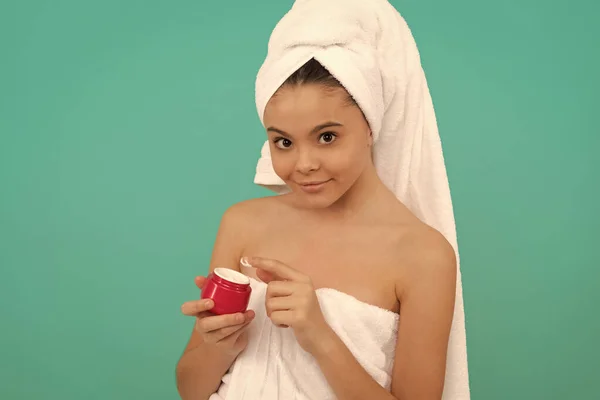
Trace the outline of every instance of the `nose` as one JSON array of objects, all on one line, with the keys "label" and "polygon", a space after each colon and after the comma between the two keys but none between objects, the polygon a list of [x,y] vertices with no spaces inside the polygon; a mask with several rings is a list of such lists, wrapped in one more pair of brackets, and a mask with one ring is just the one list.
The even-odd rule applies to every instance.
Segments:
[{"label": "nose", "polygon": [[320,163],[314,153],[307,149],[303,149],[298,151],[298,158],[296,162],[296,171],[302,174],[306,175],[318,170],[320,166]]}]

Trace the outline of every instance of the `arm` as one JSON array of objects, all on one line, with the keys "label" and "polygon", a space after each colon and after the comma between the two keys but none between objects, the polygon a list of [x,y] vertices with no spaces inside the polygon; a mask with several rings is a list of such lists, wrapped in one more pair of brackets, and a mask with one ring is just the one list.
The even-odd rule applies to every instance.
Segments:
[{"label": "arm", "polygon": [[456,276],[456,264],[454,252],[450,245],[442,239],[434,238],[417,256],[407,280],[403,283],[404,291],[397,284],[397,297],[401,305],[399,328],[392,382],[391,394],[379,385],[361,366],[338,336],[332,331],[324,337],[318,350],[313,354],[332,389],[339,400],[362,399],[439,400],[442,396],[445,374],[447,347],[454,307]]},{"label": "arm", "polygon": [[[213,346],[206,345],[194,338],[194,332],[186,349],[177,366],[176,372],[177,380],[177,387],[180,395],[183,400],[194,399],[207,399],[218,390],[222,378],[235,360],[236,356],[226,354],[220,349]],[[210,360],[210,362],[203,363],[203,360]]]},{"label": "arm", "polygon": [[437,232],[420,246],[421,252],[415,254],[415,268],[411,268],[408,285],[402,290],[396,290],[401,303],[398,339],[396,350],[392,384],[392,392],[398,399],[425,399],[438,400],[442,398],[445,378],[448,343],[454,311],[456,288],[457,267],[454,248]]},{"label": "arm", "polygon": [[[218,390],[222,378],[237,357],[238,353],[225,351],[223,347],[210,343],[205,343],[194,327],[189,341],[177,365],[176,372],[177,387],[182,399],[207,399]],[[239,206],[235,206],[225,211],[217,235],[210,264],[209,271],[211,272],[218,266],[226,267],[239,270],[239,259],[241,250],[239,246],[241,237],[240,233],[244,231],[239,227],[241,220]]]},{"label": "arm", "polygon": [[336,396],[340,400],[360,400],[364,399],[379,400],[391,400],[396,398],[376,382],[364,369],[335,332],[331,331],[330,335],[323,339],[321,347],[318,351],[313,354],[321,370]]}]

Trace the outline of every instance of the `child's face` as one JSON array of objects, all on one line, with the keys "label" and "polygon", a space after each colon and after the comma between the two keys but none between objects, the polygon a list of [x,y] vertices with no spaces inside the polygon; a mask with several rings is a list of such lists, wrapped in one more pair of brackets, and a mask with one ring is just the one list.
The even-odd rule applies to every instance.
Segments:
[{"label": "child's face", "polygon": [[342,89],[332,89],[313,84],[281,88],[266,106],[263,118],[269,139],[272,162],[276,173],[306,207],[321,208],[330,206],[346,193],[356,181],[371,161],[370,146],[372,139],[368,125],[361,111],[356,105],[349,105],[347,92]]}]

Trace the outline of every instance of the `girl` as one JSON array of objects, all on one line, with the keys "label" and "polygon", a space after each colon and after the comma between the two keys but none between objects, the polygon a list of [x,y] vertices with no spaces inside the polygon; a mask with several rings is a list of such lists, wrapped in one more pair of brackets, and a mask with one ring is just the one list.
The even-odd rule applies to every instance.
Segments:
[{"label": "girl", "polygon": [[[182,312],[196,320],[193,332],[176,370],[178,386],[182,399],[441,399],[444,389],[449,338],[455,309],[457,262],[454,248],[443,235],[416,216],[382,180],[373,158],[376,141],[368,107],[360,107],[356,96],[313,56],[287,78],[267,100],[261,117],[268,136],[270,160],[274,172],[288,190],[284,194],[237,203],[223,215],[209,268],[228,267],[250,276],[253,291],[248,312],[221,316],[211,315],[212,300],[196,300],[183,303]],[[206,278],[198,277],[195,282],[201,290]],[[350,0],[343,5],[350,8],[356,4]],[[356,7],[357,15],[362,14],[362,5]]]}]

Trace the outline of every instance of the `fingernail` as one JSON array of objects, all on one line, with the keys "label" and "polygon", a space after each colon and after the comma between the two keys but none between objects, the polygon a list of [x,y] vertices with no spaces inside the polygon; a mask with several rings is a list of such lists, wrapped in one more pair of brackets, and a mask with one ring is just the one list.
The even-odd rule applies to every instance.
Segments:
[{"label": "fingernail", "polygon": [[242,257],[240,261],[241,264],[246,267],[251,267],[250,263],[249,262],[248,257]]},{"label": "fingernail", "polygon": [[206,307],[212,308],[214,305],[213,301],[209,299],[205,300],[205,303]]}]

